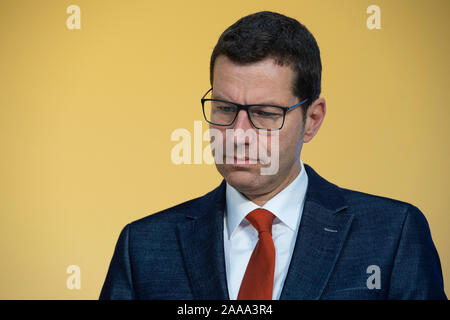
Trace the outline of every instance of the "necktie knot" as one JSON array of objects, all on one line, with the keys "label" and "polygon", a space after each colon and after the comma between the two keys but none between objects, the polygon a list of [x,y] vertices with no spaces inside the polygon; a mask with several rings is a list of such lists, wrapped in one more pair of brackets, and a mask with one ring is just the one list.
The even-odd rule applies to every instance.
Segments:
[{"label": "necktie knot", "polygon": [[246,218],[258,232],[259,235],[264,232],[269,232],[271,235],[272,229],[272,224],[275,217],[274,214],[267,210],[265,209],[259,208],[250,212],[246,217]]}]

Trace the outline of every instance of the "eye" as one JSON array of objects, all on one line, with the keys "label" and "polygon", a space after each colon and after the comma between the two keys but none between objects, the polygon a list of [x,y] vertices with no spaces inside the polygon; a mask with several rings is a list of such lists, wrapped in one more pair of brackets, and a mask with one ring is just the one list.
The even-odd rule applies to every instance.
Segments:
[{"label": "eye", "polygon": [[262,111],[255,111],[254,113],[260,116],[265,116],[269,117],[273,116],[277,116],[278,115],[273,113]]},{"label": "eye", "polygon": [[218,111],[229,113],[227,112],[235,112],[235,108],[232,106],[217,106]]},{"label": "eye", "polygon": [[281,117],[282,115],[279,110],[271,108],[266,108],[262,109],[256,109],[251,111],[254,116],[261,117],[274,118]]}]

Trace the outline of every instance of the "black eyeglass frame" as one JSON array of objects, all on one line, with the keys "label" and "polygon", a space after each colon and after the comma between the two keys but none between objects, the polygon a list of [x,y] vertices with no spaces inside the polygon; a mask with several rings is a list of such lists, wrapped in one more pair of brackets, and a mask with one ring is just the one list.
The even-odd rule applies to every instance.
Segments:
[{"label": "black eyeglass frame", "polygon": [[[289,107],[277,106],[276,105],[258,104],[244,105],[228,101],[216,99],[205,99],[205,96],[214,88],[210,88],[204,95],[201,99],[202,107],[204,117],[207,122],[213,125],[220,126],[231,126],[235,121],[240,111],[241,110],[245,110],[252,125],[257,129],[269,131],[274,131],[281,130],[284,124],[287,112],[293,109],[302,105],[309,100],[308,98],[303,100],[295,105]],[[249,112],[249,108],[253,106],[262,106],[280,108],[283,112],[283,121],[280,128],[276,129],[258,128],[253,122]],[[204,103],[207,101],[215,101],[228,103],[236,106],[237,110],[236,114],[230,124],[219,124],[209,121],[206,115],[205,110]]]}]

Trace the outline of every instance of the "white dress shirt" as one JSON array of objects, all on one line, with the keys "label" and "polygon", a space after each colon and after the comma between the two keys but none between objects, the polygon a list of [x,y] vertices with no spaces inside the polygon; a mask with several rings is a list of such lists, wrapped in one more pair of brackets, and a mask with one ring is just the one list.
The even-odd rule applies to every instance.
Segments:
[{"label": "white dress shirt", "polygon": [[226,275],[230,300],[236,300],[245,271],[252,253],[258,241],[258,232],[245,218],[248,213],[257,208],[263,208],[272,212],[275,216],[272,228],[272,236],[275,247],[275,268],[273,294],[273,300],[278,300],[286,277],[294,247],[303,210],[304,200],[308,182],[308,178],[301,160],[301,170],[297,177],[286,187],[261,207],[249,200],[238,191],[227,183],[226,188],[226,207],[224,217],[224,248],[226,268]]}]

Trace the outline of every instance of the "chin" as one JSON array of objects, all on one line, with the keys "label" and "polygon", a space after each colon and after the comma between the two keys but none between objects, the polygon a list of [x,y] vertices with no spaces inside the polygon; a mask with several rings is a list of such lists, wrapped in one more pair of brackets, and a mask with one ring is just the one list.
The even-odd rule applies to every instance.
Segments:
[{"label": "chin", "polygon": [[254,190],[260,188],[263,183],[264,176],[260,176],[260,168],[254,168],[250,169],[248,168],[244,169],[228,168],[218,168],[218,170],[227,182],[229,184],[239,191],[242,192]]}]

